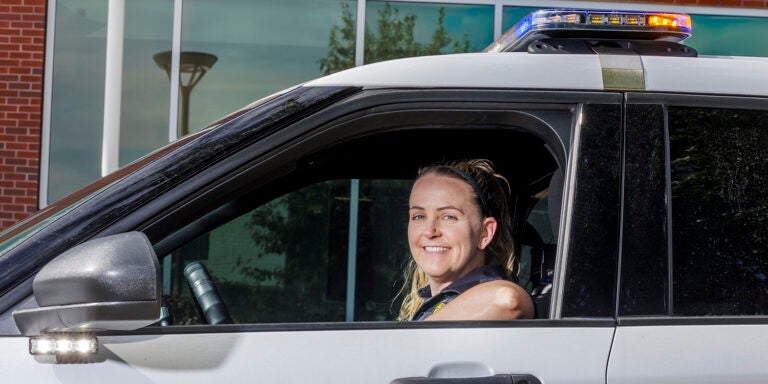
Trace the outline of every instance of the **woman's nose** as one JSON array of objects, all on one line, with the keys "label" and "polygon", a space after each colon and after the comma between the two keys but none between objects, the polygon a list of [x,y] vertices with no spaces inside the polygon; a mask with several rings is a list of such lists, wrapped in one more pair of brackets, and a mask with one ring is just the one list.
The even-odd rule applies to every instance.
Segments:
[{"label": "woman's nose", "polygon": [[436,220],[428,220],[426,224],[425,231],[424,230],[425,236],[430,238],[439,236],[441,234],[439,226]]}]

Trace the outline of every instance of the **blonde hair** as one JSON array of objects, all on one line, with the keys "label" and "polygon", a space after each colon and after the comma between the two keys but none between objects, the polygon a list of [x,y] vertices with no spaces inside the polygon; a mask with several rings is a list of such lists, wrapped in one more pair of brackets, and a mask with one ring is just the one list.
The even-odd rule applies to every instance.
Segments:
[{"label": "blonde hair", "polygon": [[[492,217],[496,219],[498,226],[496,233],[485,251],[485,264],[493,264],[503,266],[508,278],[517,281],[517,275],[519,271],[519,261],[515,253],[510,214],[509,199],[511,189],[507,179],[496,171],[492,161],[485,159],[472,159],[470,160],[456,161],[432,165],[419,169],[416,180],[428,174],[436,174],[456,178],[470,184],[477,195],[475,201],[484,217]],[[428,284],[428,278],[411,257],[404,273],[404,282],[397,296],[403,298],[397,320],[402,321],[410,320],[422,304],[423,300],[418,294],[418,290]]]}]

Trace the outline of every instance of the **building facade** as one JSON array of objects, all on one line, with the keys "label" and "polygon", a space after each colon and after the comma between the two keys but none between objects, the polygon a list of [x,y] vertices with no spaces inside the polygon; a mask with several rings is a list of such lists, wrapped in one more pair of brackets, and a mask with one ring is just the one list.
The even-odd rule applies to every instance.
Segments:
[{"label": "building facade", "polygon": [[[255,100],[298,83],[353,66],[405,56],[480,50],[535,7],[627,8],[626,2],[475,0],[421,0],[390,2],[367,0],[268,1],[208,0],[2,0],[0,7],[0,228],[5,228],[88,183],[188,133],[198,131],[220,117]],[[768,56],[768,42],[761,38],[768,29],[768,0],[671,0],[632,2],[632,8],[690,12],[694,25],[694,36],[687,42],[702,54]]]}]

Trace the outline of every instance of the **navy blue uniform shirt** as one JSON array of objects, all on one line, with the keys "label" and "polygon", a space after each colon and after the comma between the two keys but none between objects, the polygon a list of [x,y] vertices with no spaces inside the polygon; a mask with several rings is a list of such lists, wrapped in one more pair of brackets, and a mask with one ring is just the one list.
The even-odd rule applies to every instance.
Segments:
[{"label": "navy blue uniform shirt", "polygon": [[502,266],[496,265],[484,265],[475,269],[458,279],[442,290],[437,294],[433,296],[429,285],[419,289],[418,295],[426,301],[420,307],[414,315],[411,320],[423,320],[440,309],[456,297],[470,288],[482,283],[492,281],[505,279],[505,272]]}]

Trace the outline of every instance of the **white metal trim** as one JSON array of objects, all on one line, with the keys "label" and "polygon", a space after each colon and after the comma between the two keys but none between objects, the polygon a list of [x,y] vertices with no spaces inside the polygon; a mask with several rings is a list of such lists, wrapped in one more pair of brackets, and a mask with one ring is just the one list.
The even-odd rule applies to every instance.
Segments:
[{"label": "white metal trim", "polygon": [[119,168],[120,132],[123,62],[125,11],[125,0],[109,0],[108,8],[107,27],[104,102],[101,157],[101,175],[105,176]]},{"label": "white metal trim", "polygon": [[174,0],[173,17],[172,48],[172,52],[171,69],[169,79],[170,86],[169,91],[170,95],[169,110],[168,133],[168,141],[172,142],[178,139],[179,99],[179,90],[180,60],[182,29],[183,0]]},{"label": "white metal trim", "polygon": [[577,120],[574,125],[573,137],[570,154],[565,167],[563,177],[564,182],[563,187],[559,228],[559,233],[556,234],[558,247],[556,254],[556,262],[554,270],[553,283],[549,319],[560,319],[562,316],[562,310],[564,290],[564,279],[566,270],[568,252],[570,247],[570,239],[568,235],[571,230],[571,217],[572,213],[576,181],[575,174],[576,174],[583,119],[583,106],[579,105],[577,112]]},{"label": "white metal trim", "polygon": [[38,195],[38,209],[42,209],[48,205],[48,194],[50,159],[51,103],[52,105],[53,65],[55,34],[57,0],[50,0],[47,7],[46,34],[46,44],[44,70],[44,76],[42,110],[40,159],[39,168]]},{"label": "white metal trim", "polygon": [[356,277],[356,272],[358,225],[358,218],[360,199],[359,200],[360,179],[352,179],[350,183],[349,218],[349,222],[347,266],[347,280],[346,303],[346,314],[345,319],[348,323],[354,321],[355,305]]},{"label": "white metal trim", "polygon": [[358,0],[357,5],[356,35],[355,44],[355,66],[359,66],[365,64],[364,61],[365,26],[366,8],[366,4],[367,0]]}]

